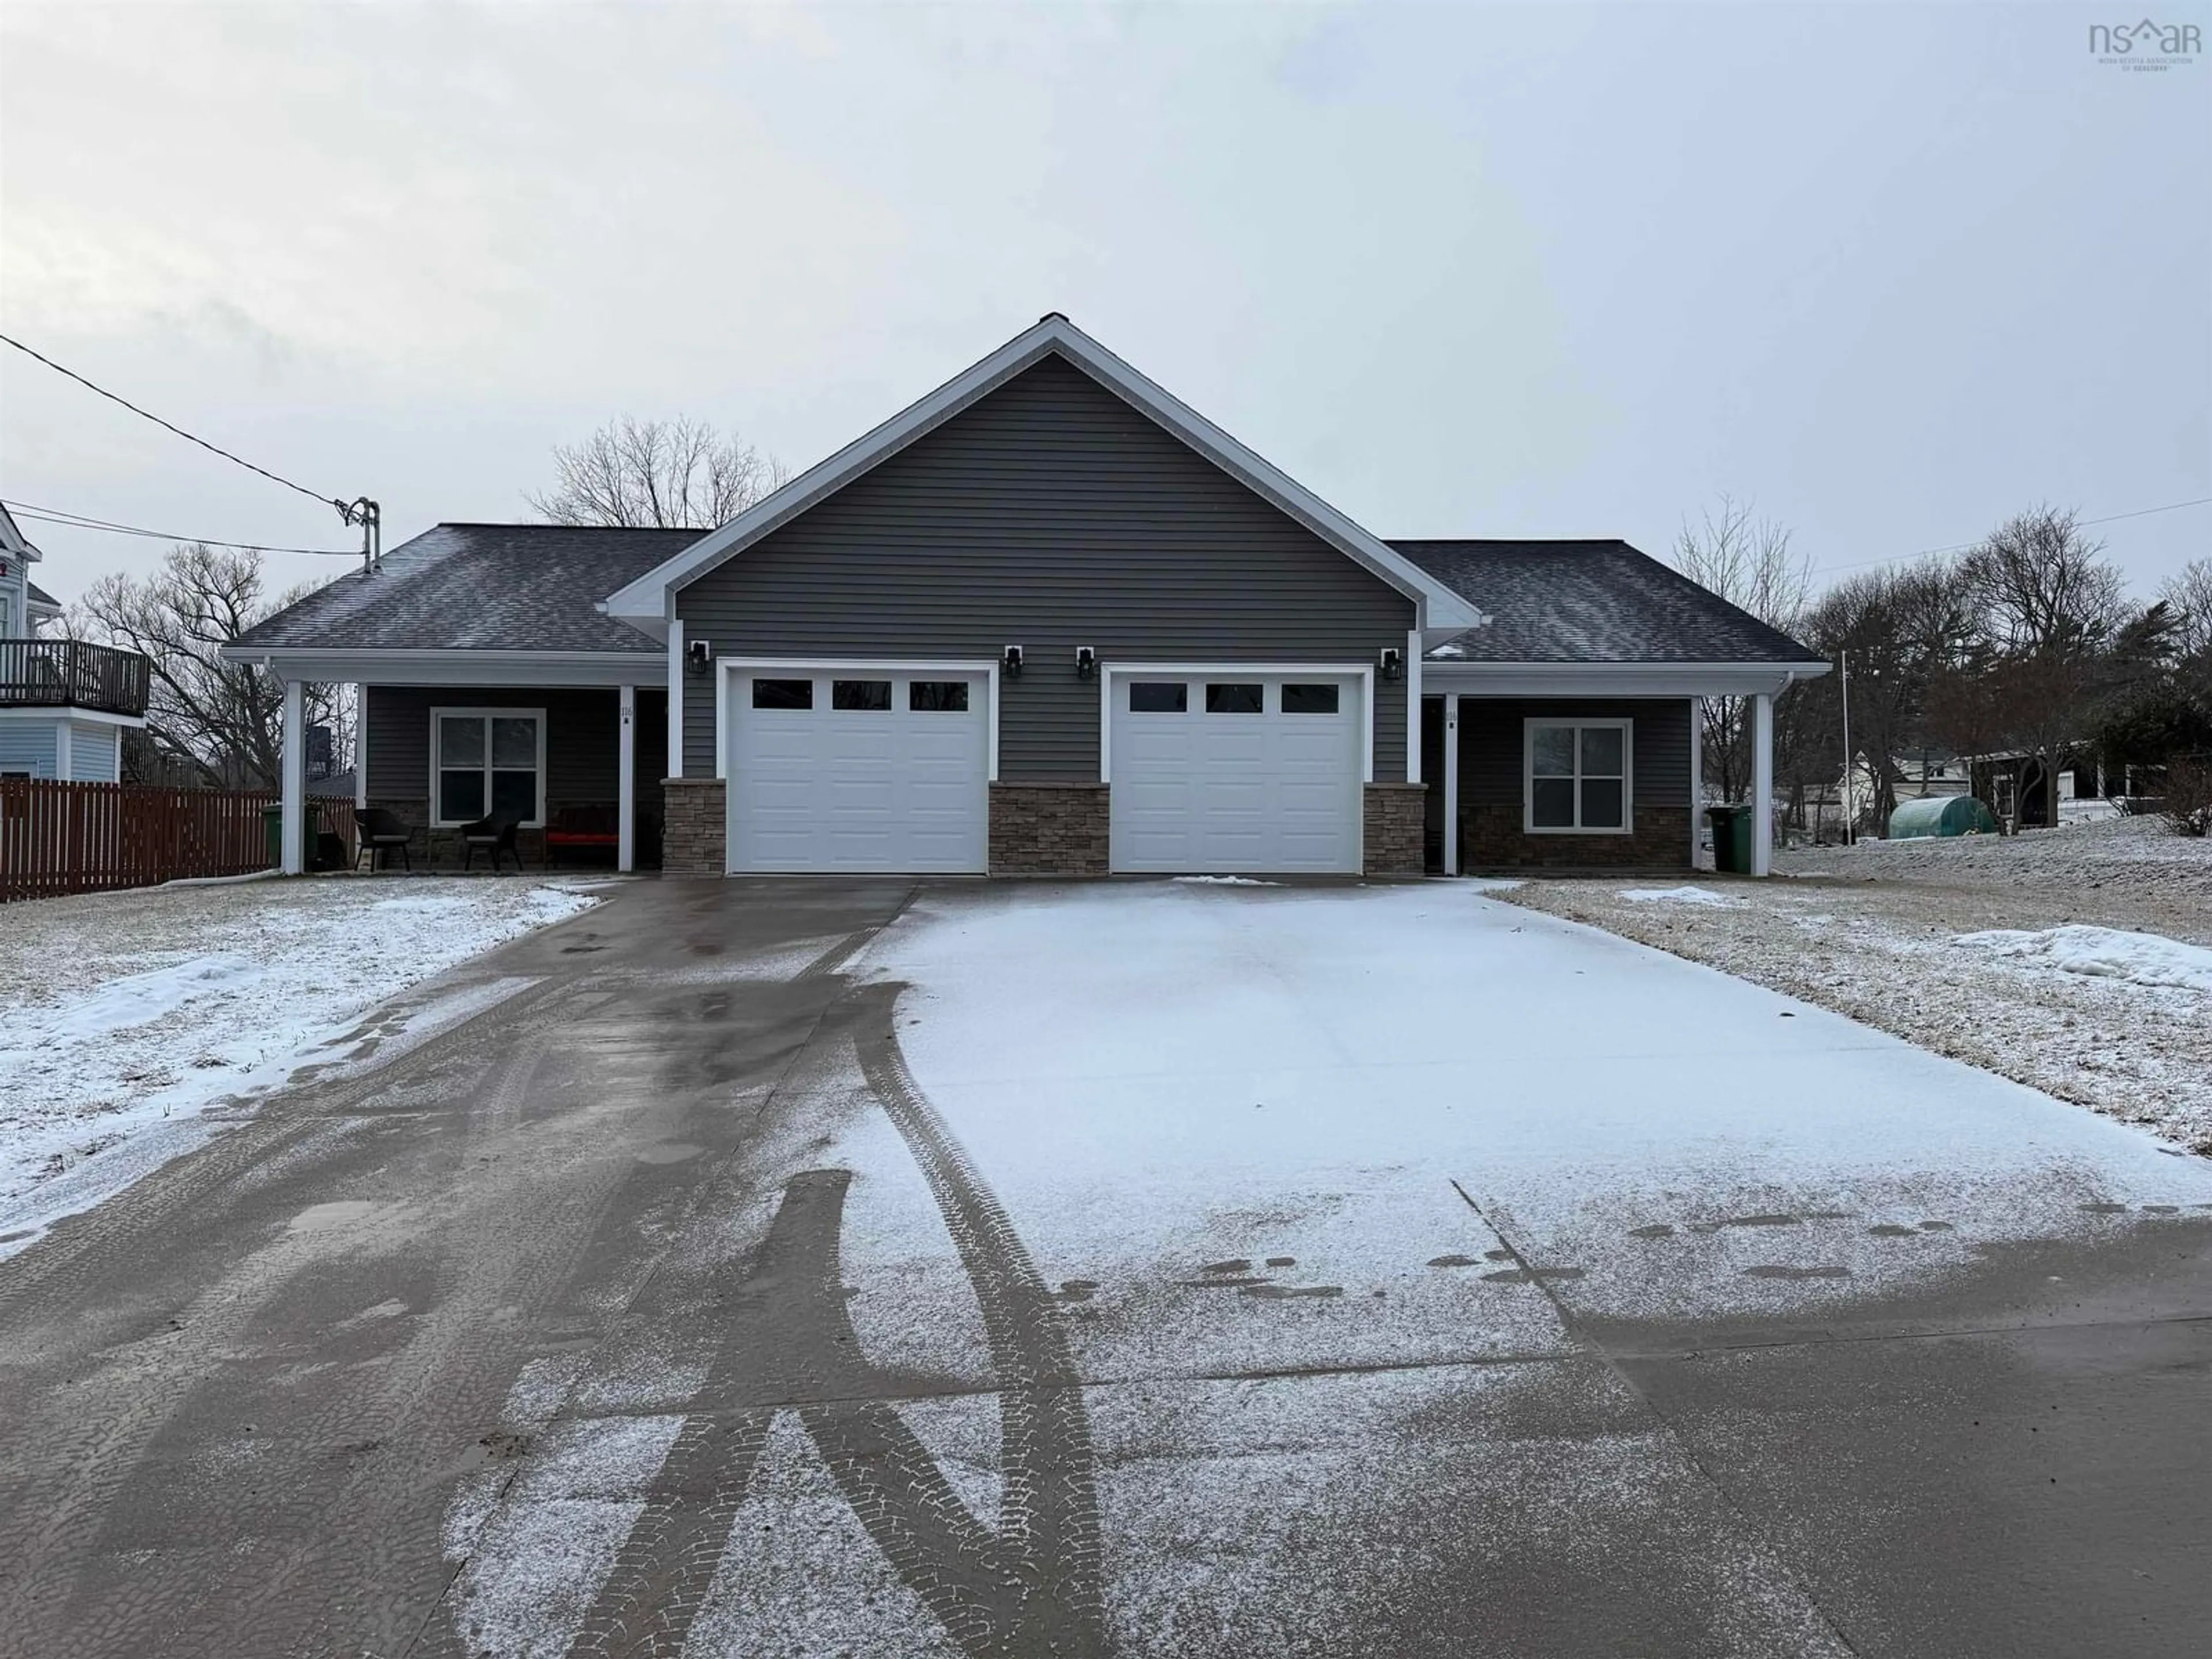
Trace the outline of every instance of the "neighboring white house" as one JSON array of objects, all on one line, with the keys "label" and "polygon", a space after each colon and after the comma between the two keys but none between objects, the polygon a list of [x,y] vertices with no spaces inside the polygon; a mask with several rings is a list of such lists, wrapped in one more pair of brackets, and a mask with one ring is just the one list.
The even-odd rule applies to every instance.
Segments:
[{"label": "neighboring white house", "polygon": [[22,534],[3,506],[0,506],[0,775],[112,783],[121,780],[121,730],[143,726],[148,689],[148,661],[138,653],[61,639],[40,638],[40,629],[60,615],[60,606],[30,579],[30,566],[44,556]]}]

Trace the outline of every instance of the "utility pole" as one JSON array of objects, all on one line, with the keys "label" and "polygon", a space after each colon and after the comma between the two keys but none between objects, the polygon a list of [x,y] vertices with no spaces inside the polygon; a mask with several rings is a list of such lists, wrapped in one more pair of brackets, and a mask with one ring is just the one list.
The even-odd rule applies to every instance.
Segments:
[{"label": "utility pole", "polygon": [[1839,650],[1840,686],[1844,760],[1842,797],[1846,845],[1855,845],[1855,769],[1850,727],[1848,650]]},{"label": "utility pole", "polygon": [[346,525],[361,525],[363,537],[364,574],[373,573],[380,561],[380,507],[379,503],[364,496],[350,503],[334,503]]}]

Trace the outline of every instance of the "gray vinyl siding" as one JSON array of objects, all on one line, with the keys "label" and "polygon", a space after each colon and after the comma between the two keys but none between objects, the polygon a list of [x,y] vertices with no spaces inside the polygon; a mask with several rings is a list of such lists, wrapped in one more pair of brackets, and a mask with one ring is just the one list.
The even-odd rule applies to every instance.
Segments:
[{"label": "gray vinyl siding", "polygon": [[[367,714],[368,795],[371,801],[427,799],[429,795],[430,710],[434,708],[543,708],[546,712],[546,798],[549,804],[612,802],[618,799],[618,694],[613,690],[461,687],[372,686],[366,688]],[[659,774],[659,759],[647,756],[640,775]]]},{"label": "gray vinyl siding", "polygon": [[[1374,664],[1382,647],[1406,648],[1414,603],[1258,496],[1064,360],[1052,356],[678,593],[686,641],[710,640],[716,656],[994,659],[1010,642],[1024,647],[1023,678],[1002,682],[999,777],[1006,781],[1096,781],[1100,764],[1100,688],[1074,673],[1075,647],[1091,645],[1106,665],[1134,661]],[[685,773],[716,774],[713,678],[690,674],[684,686]],[[1378,781],[1405,777],[1405,684],[1377,683],[1374,753]]]},{"label": "gray vinyl siding", "polygon": [[74,781],[119,782],[118,728],[103,725],[71,725],[70,733],[71,778]]},{"label": "gray vinyl siding", "polygon": [[1462,696],[1460,705],[1460,797],[1463,805],[1520,805],[1523,799],[1524,720],[1537,717],[1632,719],[1632,799],[1638,803],[1687,804],[1690,787],[1690,720],[1688,699],[1492,699]]},{"label": "gray vinyl siding", "polygon": [[0,772],[27,772],[35,778],[52,779],[57,776],[56,725],[0,719]]}]

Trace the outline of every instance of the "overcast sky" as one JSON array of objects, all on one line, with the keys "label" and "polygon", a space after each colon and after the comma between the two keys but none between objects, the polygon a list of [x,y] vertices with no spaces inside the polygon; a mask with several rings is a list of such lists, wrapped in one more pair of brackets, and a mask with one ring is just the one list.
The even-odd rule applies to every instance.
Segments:
[{"label": "overcast sky", "polygon": [[[0,9],[0,327],[144,405],[323,494],[380,497],[391,545],[438,520],[527,518],[523,492],[549,482],[549,449],[616,414],[691,414],[735,427],[796,467],[814,462],[1054,308],[1374,531],[1387,536],[1625,537],[1656,553],[1723,490],[1752,498],[1827,570],[1963,541],[2044,499],[2100,518],[2212,493],[2212,58],[2144,74],[2098,63],[2087,37],[2111,7],[1926,5],[753,7],[8,4]],[[333,548],[354,544],[334,514],[182,443],[9,350],[0,353],[0,496],[187,534]],[[105,570],[150,567],[165,546],[27,523],[46,587],[70,599]],[[2212,507],[2100,527],[2139,589],[2212,547]],[[2212,27],[2212,8],[2160,3],[2159,15]],[[285,557],[279,585],[343,566]]]}]

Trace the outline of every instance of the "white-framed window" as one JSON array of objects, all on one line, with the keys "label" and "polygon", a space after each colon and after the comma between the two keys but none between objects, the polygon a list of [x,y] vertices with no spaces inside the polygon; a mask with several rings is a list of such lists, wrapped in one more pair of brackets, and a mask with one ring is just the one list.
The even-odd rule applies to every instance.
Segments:
[{"label": "white-framed window", "polygon": [[1632,722],[1627,719],[1538,718],[1524,721],[1524,831],[1532,834],[1627,834],[1632,828]]},{"label": "white-framed window", "polygon": [[544,710],[527,708],[433,708],[430,713],[431,817],[435,827],[452,828],[501,811],[517,811],[526,827],[542,827],[544,822],[546,730]]}]

